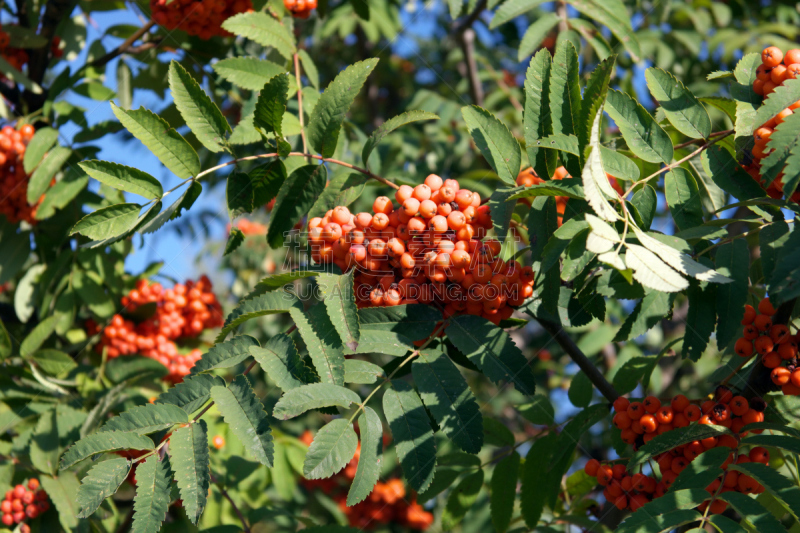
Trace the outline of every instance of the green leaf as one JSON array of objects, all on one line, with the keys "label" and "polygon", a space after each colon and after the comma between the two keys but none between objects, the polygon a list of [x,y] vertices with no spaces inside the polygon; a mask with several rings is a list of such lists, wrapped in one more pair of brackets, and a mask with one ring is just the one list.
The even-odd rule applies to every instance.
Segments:
[{"label": "green leaf", "polygon": [[128,475],[131,464],[126,458],[113,458],[94,465],[83,479],[77,494],[77,503],[79,507],[78,518],[88,518],[97,510],[106,498],[113,495]]},{"label": "green leaf", "polygon": [[519,144],[506,126],[488,111],[480,107],[474,105],[463,107],[461,111],[471,137],[492,169],[496,172],[502,181],[512,187],[516,186],[516,178],[519,172],[521,163],[521,152]]},{"label": "green leaf", "polygon": [[345,359],[345,383],[366,384],[370,384],[374,383],[380,378],[385,378],[385,372],[381,367],[367,361],[356,359]]},{"label": "green leaf", "polygon": [[280,248],[284,242],[284,236],[308,211],[325,188],[327,181],[327,168],[323,165],[305,165],[294,170],[283,183],[277,196],[270,220],[267,238],[269,245],[273,248]]},{"label": "green leaf", "polygon": [[443,530],[447,531],[451,530],[460,524],[467,512],[471,510],[476,501],[483,486],[484,476],[483,470],[481,469],[463,478],[450,494],[445,508],[442,514],[442,526]]},{"label": "green leaf", "polygon": [[308,350],[309,355],[322,382],[337,385],[344,385],[344,352],[341,340],[323,305],[317,305],[304,312],[298,308],[290,308],[290,315],[294,321],[301,336]]},{"label": "green leaf", "polygon": [[717,426],[708,424],[697,424],[680,428],[658,435],[636,451],[632,456],[628,463],[627,468],[629,472],[633,472],[640,465],[652,457],[679,446],[690,442],[724,434],[730,434],[729,430],[721,426]]},{"label": "green leaf", "polygon": [[531,402],[523,404],[518,406],[519,413],[527,420],[533,424],[548,426],[554,423],[554,409],[548,398],[542,395],[535,395]]},{"label": "green leaf", "polygon": [[557,159],[557,153],[547,150],[540,150],[535,142],[552,134],[552,122],[549,107],[549,93],[552,59],[547,49],[541,49],[531,60],[526,73],[525,87],[525,99],[523,115],[524,137],[529,161],[539,176],[550,177],[555,170]]},{"label": "green leaf", "polygon": [[756,112],[755,121],[756,126],[764,124],[791,105],[800,100],[800,81],[791,78],[786,80],[775,89],[763,102]]},{"label": "green leaf", "polygon": [[696,362],[701,357],[707,346],[716,324],[716,295],[717,285],[709,283],[695,283],[690,284],[687,294],[689,302],[689,308],[686,321],[686,329],[683,343],[682,356]]},{"label": "green leaf", "polygon": [[462,315],[453,318],[446,330],[446,334],[453,344],[477,366],[484,372],[488,378],[496,383],[503,381],[513,382],[517,390],[527,395],[533,395],[535,390],[535,380],[531,369],[521,351],[513,342],[507,333],[487,320],[473,315]]},{"label": "green leaf", "polygon": [[766,185],[772,183],[782,171],[783,190],[786,197],[790,197],[796,189],[800,178],[800,159],[798,155],[800,151],[800,120],[793,115],[786,118],[775,130],[769,140],[768,147],[773,150],[768,156],[761,161],[761,178]]},{"label": "green leaf", "polygon": [[290,78],[288,73],[277,75],[264,85],[260,92],[255,108],[253,120],[254,126],[267,132],[274,133],[277,138],[283,137],[282,128],[283,117],[286,107],[288,96],[288,91]]},{"label": "green leaf", "polygon": [[788,241],[790,234],[789,226],[785,221],[781,220],[762,227],[758,235],[762,269],[765,280],[771,280],[777,261],[777,257]]},{"label": "green leaf", "polygon": [[319,430],[308,450],[303,466],[303,476],[307,479],[324,479],[332,476],[341,470],[354,456],[358,443],[358,438],[351,424],[348,420],[342,418],[333,420]]},{"label": "green leaf", "polygon": [[590,404],[593,396],[593,386],[587,375],[583,372],[579,370],[573,377],[571,381],[568,393],[569,400],[574,406],[584,408]]},{"label": "green leaf", "polygon": [[11,339],[5,326],[0,319],[0,362],[5,360],[11,356],[13,347]]},{"label": "green leaf", "polygon": [[[793,436],[768,434],[752,434],[742,441],[751,446],[767,446],[786,450],[796,454],[800,453],[800,439],[795,429],[791,434]],[[793,430],[793,428],[779,429],[779,431]]]},{"label": "green leaf", "polygon": [[[618,531],[626,533],[632,533],[640,531],[646,531],[655,533],[659,533],[674,530],[680,526],[700,520],[702,516],[698,511],[691,509],[684,509],[675,511],[666,511],[662,514],[641,514],[642,519],[638,521],[634,521],[629,518],[624,524],[622,524]],[[691,500],[686,505],[693,503],[697,500]],[[630,522],[630,526],[626,525]]]},{"label": "green leaf", "polygon": [[[604,104],[609,87],[610,80],[616,64],[616,56],[612,56],[600,62],[590,76],[583,94],[583,98],[577,135],[580,141],[580,151],[578,155],[583,156],[590,141],[593,124],[598,113]],[[604,163],[607,152],[601,149]],[[616,151],[607,150],[615,155]],[[618,156],[624,159],[624,156]]]},{"label": "green leaf", "polygon": [[527,57],[532,55],[539,49],[541,44],[553,28],[561,21],[561,17],[555,13],[543,13],[530,24],[521,39],[518,51],[518,61],[521,62]]},{"label": "green leaf", "polygon": [[117,189],[139,195],[149,199],[161,198],[163,191],[162,187],[158,180],[149,174],[138,169],[106,161],[90,160],[78,164],[88,175],[105,184]]},{"label": "green leaf", "polygon": [[607,27],[631,55],[636,62],[643,56],[631,23],[630,16],[621,0],[568,0],[569,4],[589,18]]},{"label": "green leaf", "polygon": [[590,150],[581,174],[586,199],[590,206],[601,219],[608,221],[614,221],[620,218],[610,200],[619,200],[619,196],[610,183],[604,169],[600,149],[600,127],[602,120],[602,107],[599,107],[595,116],[590,135],[588,147]]},{"label": "green leaf", "polygon": [[316,217],[323,217],[327,211],[341,205],[346,207],[353,203],[365,190],[365,185],[368,180],[363,174],[357,173],[348,173],[340,172],[333,177],[310,209],[307,215],[308,219]]},{"label": "green leaf", "polygon": [[41,485],[54,505],[58,513],[59,520],[63,528],[68,531],[78,527],[79,521],[77,515],[78,510],[76,506],[75,497],[79,490],[80,483],[74,472],[62,472],[58,477],[52,477],[47,475],[43,475],[39,477]]},{"label": "green leaf", "polygon": [[44,343],[53,333],[58,319],[54,315],[46,318],[34,327],[32,331],[24,338],[20,344],[20,355],[25,358],[32,356],[34,352],[40,348]]},{"label": "green leaf", "polygon": [[308,139],[312,148],[326,158],[331,157],[335,151],[340,129],[346,114],[366,80],[378,62],[378,58],[374,58],[352,64],[337,75],[324,91],[310,116],[307,132]]},{"label": "green leaf", "polygon": [[196,181],[191,181],[189,186],[185,190],[178,200],[152,218],[144,221],[146,222],[136,229],[140,233],[145,234],[154,232],[160,228],[168,221],[173,220],[181,216],[183,210],[189,210],[202,192],[202,185]]},{"label": "green leaf", "polygon": [[[578,135],[583,128],[581,121],[582,113],[582,105],[579,75],[579,64],[577,51],[570,41],[563,41],[557,46],[552,67],[549,90],[549,101],[553,134]],[[573,175],[580,175],[580,157],[567,157],[562,153],[562,159],[569,173]],[[596,117],[592,116],[591,121]]]},{"label": "green leaf", "polygon": [[68,448],[61,458],[60,469],[63,470],[84,459],[103,452],[125,450],[150,450],[154,448],[153,442],[150,438],[131,432],[121,432],[113,431],[92,434],[82,439]]},{"label": "green leaf", "polygon": [[136,494],[134,500],[134,512],[131,533],[157,533],[166,517],[171,499],[170,492],[172,479],[169,460],[166,454],[160,461],[158,455],[152,455],[136,467]]},{"label": "green leaf", "polygon": [[353,404],[361,404],[361,397],[351,390],[341,386],[329,383],[313,383],[291,389],[284,394],[275,405],[273,412],[274,417],[283,420],[293,418],[310,410],[337,405],[347,409]]},{"label": "green leaf", "polygon": [[711,120],[706,110],[698,100],[684,84],[670,73],[655,67],[651,67],[645,71],[646,81],[652,95],[660,105],[670,123],[679,131],[690,138],[703,139],[708,138],[711,132]]},{"label": "green leaf", "polygon": [[263,347],[255,346],[250,346],[250,353],[275,384],[285,392],[303,386],[312,381],[313,375],[300,356],[292,339],[284,333],[279,333],[269,339]]},{"label": "green leaf", "polygon": [[664,186],[666,199],[673,218],[680,231],[702,225],[704,221],[701,200],[697,184],[691,173],[683,167],[678,167],[666,173]]},{"label": "green leaf", "polygon": [[732,341],[740,335],[741,329],[741,321],[744,314],[744,306],[747,302],[747,298],[749,278],[749,252],[747,244],[744,240],[739,239],[722,245],[717,250],[715,261],[718,272],[732,279],[732,283],[721,285],[716,288],[716,307],[718,319],[717,324],[716,339],[719,350],[723,350]]},{"label": "green leaf", "polygon": [[320,83],[318,70],[313,60],[305,49],[299,49],[298,54],[299,58],[311,85],[316,89],[319,89]]},{"label": "green leaf", "polygon": [[786,529],[782,525],[770,512],[754,499],[744,494],[735,491],[731,491],[720,494],[719,499],[728,502],[742,517],[745,522],[752,527],[754,531],[761,533],[785,533]]},{"label": "green leaf", "polygon": [[168,124],[165,120],[149,110],[143,108],[127,111],[118,107],[111,103],[112,110],[121,123],[155,155],[173,174],[182,179],[186,179],[200,173],[200,163],[198,155],[188,142]]},{"label": "green leaf", "polygon": [[478,454],[483,444],[483,427],[482,418],[478,404],[466,381],[454,363],[443,353],[431,350],[423,350],[412,364],[412,373],[422,401],[430,411],[444,433],[459,447],[467,453]]},{"label": "green leaf", "polygon": [[[22,85],[33,94],[42,94],[43,92],[42,87],[38,84],[34,82],[27,76],[10,64],[4,57],[0,56],[0,71],[4,76],[6,78],[17,84],[17,83]],[[12,25],[8,25],[9,27],[13,27]]]},{"label": "green leaf", "polygon": [[229,18],[223,22],[222,27],[233,34],[244,37],[264,46],[272,47],[287,60],[291,59],[296,50],[295,40],[289,29],[267,13],[261,12],[252,12],[248,13],[241,13]]},{"label": "green leaf", "polygon": [[231,220],[246,213],[251,213],[254,209],[254,191],[253,184],[249,175],[243,172],[233,171],[228,177],[226,181],[226,202],[229,216]]},{"label": "green leaf", "polygon": [[277,64],[270,61],[253,57],[234,57],[220,60],[213,64],[212,67],[216,73],[226,80],[241,88],[253,91],[261,90],[265,84],[277,75],[285,72],[285,68]]},{"label": "green leaf", "polygon": [[59,428],[56,410],[53,409],[41,415],[34,430],[30,444],[30,459],[34,467],[40,471],[55,475],[58,471],[59,441]]},{"label": "green leaf", "polygon": [[733,520],[722,515],[712,515],[708,517],[708,522],[714,526],[716,530],[722,533],[747,533],[748,530],[743,527],[738,523]]},{"label": "green leaf", "polygon": [[228,341],[220,342],[211,347],[208,352],[204,353],[191,369],[191,375],[195,375],[217,369],[222,368],[229,368],[238,365],[247,359],[250,355],[249,349],[254,346],[259,346],[258,341],[249,335],[240,335],[232,338]]},{"label": "green leaf", "polygon": [[28,181],[27,196],[28,204],[35,205],[50,186],[53,178],[56,174],[72,155],[72,151],[68,148],[57,146],[49,151],[30,177]]},{"label": "green leaf", "polygon": [[363,411],[358,420],[361,439],[361,446],[357,469],[355,476],[348,492],[347,501],[347,506],[353,506],[365,500],[373,490],[379,478],[381,470],[383,443],[383,427],[379,416],[372,408],[365,406]]},{"label": "green leaf", "polygon": [[635,192],[631,200],[631,202],[638,211],[644,222],[642,229],[649,229],[655,216],[657,205],[657,198],[655,190],[648,184],[644,184],[641,189]]},{"label": "green leaf", "polygon": [[496,11],[489,26],[490,29],[493,29],[500,25],[505,23],[521,15],[546,2],[548,0],[507,0]]},{"label": "green leaf", "polygon": [[[558,443],[553,452],[552,464],[556,465],[560,462],[571,457],[575,450],[581,437],[594,425],[609,415],[609,408],[608,404],[595,404],[581,411],[567,424],[559,435]],[[560,485],[560,476],[556,483]],[[569,463],[564,466],[568,467]]]},{"label": "green leaf", "polygon": [[400,127],[416,121],[429,120],[434,120],[440,118],[436,114],[425,111],[414,110],[405,112],[386,121],[374,131],[366,141],[362,150],[362,160],[367,164],[371,153],[380,142],[384,138],[390,133]]},{"label": "green leaf", "polygon": [[99,432],[118,431],[134,432],[142,436],[169,428],[176,424],[184,424],[188,422],[188,414],[178,406],[167,404],[147,404],[136,406],[111,419],[100,428]]},{"label": "green leaf", "polygon": [[182,382],[175,385],[157,398],[156,404],[163,404],[174,405],[181,408],[189,415],[195,412],[207,402],[210,398],[210,391],[213,386],[224,386],[225,382],[220,377],[207,374],[197,374],[199,375],[184,378]]},{"label": "green leaf", "polygon": [[216,386],[211,389],[211,396],[232,432],[237,436],[247,450],[261,463],[269,467],[273,466],[274,446],[267,414],[264,410],[262,403],[256,396],[249,382],[245,376],[239,375],[226,387]]},{"label": "green leaf", "polygon": [[510,455],[498,462],[494,469],[491,481],[491,498],[490,503],[492,522],[496,530],[500,533],[505,533],[510,525],[516,497],[520,463],[521,459],[517,452],[513,451]]},{"label": "green leaf", "polygon": [[132,203],[124,203],[101,208],[83,217],[70,229],[70,235],[77,233],[84,235],[94,240],[105,240],[121,235],[132,229],[138,220],[141,205]]},{"label": "green leaf", "polygon": [[786,240],[786,244],[779,249],[775,262],[775,267],[769,280],[767,287],[770,297],[771,302],[777,306],[797,296],[800,285],[797,283],[799,274],[797,257],[800,253],[798,250],[798,242],[800,242],[800,233],[794,227]]},{"label": "green leaf", "polygon": [[407,383],[394,380],[391,388],[384,393],[383,402],[384,414],[389,424],[396,446],[396,451],[408,484],[417,492],[422,492],[430,485],[433,478],[436,464],[436,448],[429,418],[418,395]]},{"label": "green leaf", "polygon": [[763,198],[767,193],[740,166],[728,151],[716,145],[710,147],[701,154],[701,162],[704,170],[711,177],[715,184],[738,200],[744,201],[754,198]]},{"label": "green leaf", "polygon": [[172,469],[186,513],[192,523],[196,525],[206,505],[210,482],[209,455],[209,445],[207,435],[207,423],[202,419],[197,422],[181,428],[172,433],[170,437],[170,444],[169,451]]},{"label": "green leaf", "polygon": [[516,187],[514,188],[498,188],[493,191],[487,203],[489,207],[496,236],[502,242],[506,242],[516,202],[509,201],[514,194],[522,188]]},{"label": "green leaf", "polygon": [[605,110],[618,126],[622,135],[632,152],[637,156],[646,161],[656,163],[669,163],[673,156],[673,146],[668,134],[657,123],[644,107],[627,94],[616,90],[609,90],[606,99]]},{"label": "green leaf", "polygon": [[235,251],[243,243],[245,238],[244,234],[239,228],[233,227],[227,240],[223,256],[229,255]]},{"label": "green leaf", "polygon": [[617,151],[606,148],[601,146],[600,151],[604,169],[615,178],[627,181],[637,181],[640,176],[640,169],[631,159]]},{"label": "green leaf", "polygon": [[30,174],[43,160],[46,153],[55,145],[59,135],[58,130],[48,127],[38,129],[33,137],[29,142],[26,148],[23,160],[23,167],[26,174]]},{"label": "green leaf", "polygon": [[670,487],[668,492],[674,492],[685,489],[704,489],[710,485],[714,480],[722,475],[721,465],[726,461],[730,453],[730,449],[722,447],[706,450],[687,465],[684,469],[678,476]]},{"label": "green leaf", "polygon": [[301,305],[299,301],[295,296],[283,291],[275,291],[248,298],[241,302],[226,318],[221,331],[217,337],[216,342],[221,342],[229,333],[243,323],[251,319],[272,314],[287,312],[293,308],[297,308]]},{"label": "green leaf", "polygon": [[224,150],[227,143],[226,134],[232,132],[229,124],[219,109],[195,80],[177,61],[173,60],[170,64],[169,73],[169,83],[175,104],[187,124],[200,142],[209,150],[216,153]]},{"label": "green leaf", "polygon": [[397,306],[365,308],[359,309],[359,320],[362,332],[366,330],[393,332],[408,338],[413,341],[426,339],[434,330],[437,324],[442,318],[441,312],[431,306],[419,304],[405,304]]},{"label": "green leaf", "polygon": [[33,359],[40,368],[49,374],[55,376],[60,376],[79,366],[70,355],[59,350],[45,349],[40,350],[33,354]]},{"label": "green leaf", "polygon": [[579,156],[581,152],[578,139],[575,135],[553,134],[543,139],[535,141],[537,147],[544,149],[551,149],[568,153],[574,155]]},{"label": "green leaf", "polygon": [[319,287],[322,293],[323,302],[331,322],[335,328],[341,340],[349,349],[354,351],[357,349],[360,336],[360,330],[357,307],[355,302],[354,283],[354,277],[355,269],[348,274],[338,275],[321,273],[317,279]]},{"label": "green leaf", "polygon": [[[754,462],[730,465],[730,468],[750,476],[765,487],[767,491],[785,506],[797,520],[800,513],[800,489],[790,480],[767,465]],[[786,439],[797,440],[792,437],[778,437],[785,441]],[[793,448],[797,449],[796,444]]]},{"label": "green leaf", "polygon": [[551,466],[550,459],[557,443],[559,437],[554,433],[549,433],[535,440],[528,452],[521,472],[521,492],[520,499],[522,515],[527,525],[532,528],[536,527],[541,516],[547,496],[541,487],[545,480],[548,468]]}]

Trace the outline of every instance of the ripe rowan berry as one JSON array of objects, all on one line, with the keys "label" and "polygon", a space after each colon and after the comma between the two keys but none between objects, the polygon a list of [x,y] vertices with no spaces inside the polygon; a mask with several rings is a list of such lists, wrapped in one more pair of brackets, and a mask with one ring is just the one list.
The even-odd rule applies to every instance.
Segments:
[{"label": "ripe rowan berry", "polygon": [[739,355],[743,357],[748,357],[752,356],[754,347],[752,342],[744,338],[739,338],[736,342],[734,346],[734,351]]},{"label": "ripe rowan berry", "polygon": [[783,60],[783,55],[782,51],[778,48],[774,46],[771,46],[764,49],[761,55],[762,62],[765,66],[769,68],[773,68],[779,65]]}]

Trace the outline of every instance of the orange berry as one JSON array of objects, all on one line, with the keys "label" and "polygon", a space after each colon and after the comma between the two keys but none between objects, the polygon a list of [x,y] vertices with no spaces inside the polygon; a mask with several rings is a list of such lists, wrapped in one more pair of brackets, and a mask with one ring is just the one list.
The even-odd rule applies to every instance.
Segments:
[{"label": "orange berry", "polygon": [[758,310],[761,314],[771,316],[776,313],[776,309],[772,305],[769,298],[765,297],[759,302],[758,306]]},{"label": "orange berry", "polygon": [[734,351],[739,355],[743,357],[748,357],[752,356],[753,352],[753,342],[750,341],[744,338],[739,338],[736,342],[734,347]]},{"label": "orange berry", "polygon": [[619,413],[620,412],[626,411],[631,402],[625,397],[619,397],[614,401],[613,406],[614,410]]},{"label": "orange berry", "polygon": [[782,51],[778,48],[774,46],[771,46],[765,49],[764,49],[761,56],[762,62],[766,67],[773,68],[777,66],[781,63],[783,59],[783,55]]}]

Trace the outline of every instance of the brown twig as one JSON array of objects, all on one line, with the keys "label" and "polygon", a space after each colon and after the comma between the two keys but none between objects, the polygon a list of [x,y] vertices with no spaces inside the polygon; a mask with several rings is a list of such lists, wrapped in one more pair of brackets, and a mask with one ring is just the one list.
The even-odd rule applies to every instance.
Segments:
[{"label": "brown twig", "polygon": [[679,166],[685,162],[688,161],[701,153],[709,147],[714,144],[734,133],[734,130],[729,130],[724,132],[720,132],[719,136],[712,140],[707,141],[695,151],[683,158],[660,169],[647,177],[633,183],[627,191],[622,196],[624,199],[636,186],[646,183],[650,180]]},{"label": "brown twig", "polygon": [[118,56],[129,51],[133,44],[155,26],[155,21],[150,20],[135,32],[118,47],[97,59],[86,64],[86,66],[103,66]]},{"label": "brown twig", "polygon": [[[394,189],[399,189],[399,186],[378,175],[375,174],[368,170],[342,161],[313,154],[300,152],[291,152],[287,156],[298,156],[316,159],[321,161],[339,165],[359,172],[366,176]],[[273,157],[278,156],[277,152],[239,158],[231,160],[201,172],[192,179],[197,180],[204,176],[227,166],[241,162]]]},{"label": "brown twig", "polygon": [[561,326],[545,320],[537,319],[541,325],[554,339],[586,375],[594,385],[609,402],[613,402],[620,396],[611,383],[609,383],[600,371],[587,357]]},{"label": "brown twig", "polygon": [[303,146],[303,151],[307,153],[308,151],[307,139],[304,124],[304,117],[302,95],[302,86],[300,76],[300,70],[299,57],[298,53],[293,53],[293,59],[297,89],[297,95],[299,115],[299,121]]}]

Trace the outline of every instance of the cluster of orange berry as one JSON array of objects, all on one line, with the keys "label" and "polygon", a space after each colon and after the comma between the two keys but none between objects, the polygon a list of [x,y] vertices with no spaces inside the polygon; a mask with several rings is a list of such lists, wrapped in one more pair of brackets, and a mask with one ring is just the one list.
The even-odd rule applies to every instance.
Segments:
[{"label": "cluster of orange berry", "polygon": [[757,309],[750,305],[745,305],[745,313],[741,322],[744,327],[742,336],[736,341],[734,349],[736,353],[743,357],[749,357],[757,352],[762,358],[762,362],[765,367],[772,370],[771,377],[774,384],[780,387],[785,395],[800,395],[800,371],[797,367],[798,339],[796,335],[792,335],[789,329],[786,325],[772,323],[772,317],[776,314],[776,310],[767,297],[759,301]]},{"label": "cluster of orange berry", "polygon": [[[355,477],[360,455],[360,444],[359,442],[355,455],[340,473],[328,479],[314,480],[303,479],[302,484],[308,490],[320,490],[333,498],[337,503],[342,512],[346,515],[351,526],[366,530],[372,529],[381,524],[395,524],[417,530],[426,530],[434,521],[433,515],[425,510],[413,497],[411,503],[406,502],[406,487],[400,478],[392,478],[385,482],[378,482],[367,499],[351,507],[346,505],[347,489]],[[313,434],[307,430],[300,436],[300,440],[309,446],[313,440]],[[388,438],[384,435],[384,445]]]},{"label": "cluster of orange berry", "polygon": [[28,479],[27,486],[19,484],[5,493],[5,498],[0,505],[0,511],[2,511],[2,523],[6,526],[11,526],[18,523],[20,533],[30,533],[30,527],[22,522],[28,519],[34,519],[42,513],[48,510],[50,505],[45,491],[39,488],[40,484],[36,478]]},{"label": "cluster of orange berry", "polygon": [[8,124],[0,130],[0,211],[13,225],[23,220],[34,225],[36,211],[44,196],[40,197],[35,205],[30,205],[27,200],[27,193],[29,176],[25,172],[23,165],[23,160],[27,145],[34,136],[35,131],[32,125],[26,124],[16,129]]},{"label": "cluster of orange berry", "polygon": [[[193,349],[187,354],[179,353],[175,340],[198,337],[204,329],[220,327],[223,323],[221,306],[212,291],[212,284],[205,275],[197,281],[188,280],[185,284],[176,284],[173,288],[165,290],[159,283],[150,284],[145,280],[138,281],[135,289],[120,300],[128,313],[135,313],[140,306],[155,304],[154,314],[137,323],[118,314],[114,315],[109,325],[102,329],[102,338],[95,348],[100,354],[104,349],[109,358],[136,354],[140,354],[158,361],[169,369],[169,374],[163,379],[173,383],[179,383],[202,355],[201,349]],[[92,321],[86,324],[90,336],[100,332],[100,328]]]},{"label": "cluster of orange berry", "polygon": [[150,0],[150,6],[152,13],[152,20],[159,25],[170,30],[179,29],[191,35],[197,36],[204,40],[208,40],[214,36],[231,36],[231,34],[222,28],[221,24],[230,17],[240,13],[252,11],[253,7],[251,0],[171,0]]},{"label": "cluster of orange berry", "polygon": [[[17,70],[21,70],[24,65],[28,62],[29,58],[28,53],[23,49],[10,46],[11,40],[9,33],[0,29],[0,55]],[[63,50],[60,49],[61,38],[55,35],[52,40],[50,50],[53,57],[59,58],[63,56]]]},{"label": "cluster of orange berry", "polygon": [[308,235],[312,259],[319,263],[334,263],[344,271],[355,269],[355,296],[358,307],[387,306],[415,303],[440,304],[446,317],[462,313],[479,315],[497,324],[512,315],[514,307],[521,305],[533,293],[534,271],[514,260],[505,261],[500,258],[501,243],[494,239],[482,240],[492,223],[488,205],[482,205],[479,194],[460,187],[456,180],[445,180],[432,173],[417,187],[402,185],[394,195],[400,206],[396,208],[387,196],[378,197],[373,204],[373,214],[365,212],[354,214],[342,205],[308,221]]},{"label": "cluster of orange berry", "polygon": [[306,19],[310,16],[311,11],[317,8],[317,0],[284,0],[284,5],[287,10],[291,12],[294,17]]},{"label": "cluster of orange berry", "polygon": [[[667,406],[651,395],[639,402],[620,397],[614,403],[613,423],[621,432],[622,440],[638,448],[656,436],[692,423],[721,425],[742,437],[748,434],[741,429],[746,425],[763,421],[766,404],[760,397],[749,401],[742,396],[736,396],[726,386],[719,386],[713,398],[697,405],[683,395],[676,395]],[[639,473],[630,476],[622,464],[608,465],[592,459],[585,465],[585,472],[596,478],[599,485],[605,487],[603,495],[620,509],[636,510],[650,501],[665,494],[680,473],[695,459],[705,451],[717,447],[729,447],[732,451],[722,467],[724,471],[732,463],[739,464],[752,461],[768,464],[770,454],[763,447],[753,447],[747,455],[739,452],[739,439],[726,434],[684,444],[655,457],[659,466],[660,480],[655,473],[649,476]],[[712,482],[706,489],[712,496],[723,483],[722,492],[734,491],[757,494],[765,489],[751,477],[735,471],[726,471],[724,475]],[[709,499],[698,508],[703,513],[710,504],[709,512],[715,514],[723,512],[728,505],[721,501]],[[758,434],[762,430],[752,430]]]},{"label": "cluster of orange berry", "polygon": [[[800,71],[800,49],[793,49],[788,51],[785,56],[779,48],[772,46],[765,49],[762,53],[762,63],[756,70],[757,79],[753,83],[753,90],[758,94],[766,97],[770,94],[787,79],[796,79]],[[770,151],[768,143],[776,127],[780,124],[797,109],[800,108],[799,100],[776,115],[756,130],[754,136],[755,143],[752,150],[753,162],[744,166],[745,170],[759,183],[764,186],[760,170],[760,161],[769,155]],[[783,198],[783,173],[780,173],[766,188],[767,194],[773,198]],[[790,199],[795,202],[800,202],[800,191],[796,191]]]},{"label": "cluster of orange berry", "polygon": [[253,222],[245,218],[243,218],[237,221],[236,226],[245,236],[261,236],[266,235],[267,231],[267,227],[262,224],[257,222]]},{"label": "cluster of orange berry", "polygon": [[[532,167],[528,167],[520,172],[516,179],[516,184],[519,186],[529,187],[540,184],[545,183],[547,180],[541,179]],[[555,196],[558,226],[562,226],[563,218],[569,197],[561,196]],[[563,166],[559,166],[555,171],[552,180],[561,180],[571,177]],[[624,191],[615,178],[611,174],[606,173],[609,183],[620,196],[624,195]],[[522,199],[521,202],[531,205],[530,199]]]}]

